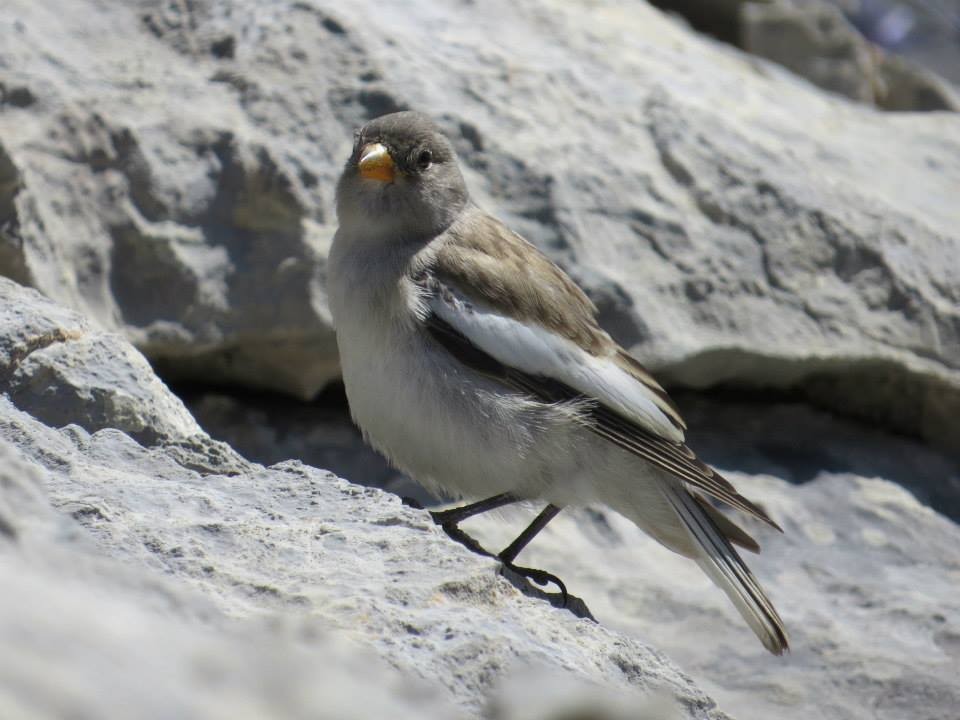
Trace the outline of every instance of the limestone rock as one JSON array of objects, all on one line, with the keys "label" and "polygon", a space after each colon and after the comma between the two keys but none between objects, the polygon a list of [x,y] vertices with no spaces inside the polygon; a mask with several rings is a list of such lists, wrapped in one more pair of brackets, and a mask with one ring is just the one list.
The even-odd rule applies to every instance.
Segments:
[{"label": "limestone rock", "polygon": [[824,0],[796,5],[786,2],[746,2],[741,7],[741,45],[749,52],[774,61],[823,88],[865,103],[873,103],[878,90],[873,53],[870,45],[846,19],[840,9]]},{"label": "limestone rock", "polygon": [[887,111],[960,111],[960,92],[951,82],[960,79],[957,61],[960,55],[950,29],[960,15],[953,0],[924,4],[886,0],[651,0],[651,4],[680,17],[696,29],[782,66],[822,88]]},{"label": "limestone rock", "polygon": [[183,440],[203,432],[184,405],[157,377],[144,357],[119,335],[98,330],[76,312],[62,308],[33,290],[20,286],[5,278],[0,278],[0,388],[16,406],[48,424],[56,426],[76,424],[90,431],[108,427],[122,430],[145,443]]},{"label": "limestone rock", "polygon": [[361,1],[347,12],[336,2],[198,0],[192,3],[7,0],[0,15],[0,271],[90,315],[102,327],[128,336],[168,378],[268,388],[310,398],[337,374],[337,355],[324,292],[325,254],[335,226],[332,191],[356,125],[385,112],[411,106],[434,115],[453,138],[475,198],[551,254],[586,286],[611,331],[672,383],[700,387],[722,384],[789,387],[812,400],[950,446],[959,442],[954,417],[960,410],[960,247],[954,187],[960,185],[960,119],[951,113],[904,117],[871,111],[819,91],[782,69],[702,37],[643,3],[405,3]]},{"label": "limestone rock", "polygon": [[[960,659],[960,599],[955,591],[960,574],[960,527],[956,523],[960,486],[960,467],[935,460],[904,440],[850,428],[829,454],[848,441],[845,461],[859,469],[884,463],[888,478],[909,474],[914,465],[938,470],[927,478],[952,497],[954,521],[922,504],[910,493],[890,480],[822,469],[814,432],[788,407],[757,419],[757,426],[771,427],[781,420],[797,419],[793,448],[772,449],[788,435],[790,424],[777,433],[751,433],[732,424],[743,412],[720,413],[711,403],[717,437],[724,440],[728,455],[779,466],[780,474],[819,466],[812,478],[797,486],[772,475],[723,472],[748,497],[759,502],[784,529],[783,536],[749,520],[744,526],[761,543],[762,553],[744,557],[782,615],[791,639],[791,652],[774,660],[763,649],[726,598],[691,561],[668,552],[618,514],[598,509],[563,512],[517,560],[556,574],[589,605],[600,623],[627,633],[650,638],[680,664],[734,716],[805,720],[813,707],[826,717],[860,720],[924,717],[951,720],[960,706],[960,684],[955,670]],[[490,548],[505,546],[529,518],[516,516],[501,520],[480,517],[468,527]],[[828,421],[823,436],[828,437],[839,429]]]},{"label": "limestone rock", "polygon": [[[498,687],[509,677],[545,673],[574,690],[575,702],[613,720],[625,706],[636,716],[718,720],[728,717],[678,669],[653,648],[526,594],[544,594],[518,580],[516,586],[499,574],[497,562],[472,554],[445,536],[424,511],[404,507],[397,497],[292,461],[268,468],[248,462],[195,428],[182,428],[185,411],[125,340],[90,329],[74,312],[62,309],[32,290],[1,280],[0,359],[4,372],[0,403],[0,639],[18,651],[0,660],[0,717],[58,718],[66,714],[103,718],[145,717],[226,718],[241,712],[263,717],[378,718],[524,717],[532,700]],[[118,428],[131,426],[130,407],[147,426],[134,428],[153,442],[146,447]],[[85,422],[56,427],[40,422],[32,413]],[[597,688],[617,694],[617,705],[596,701]],[[55,348],[56,356],[35,366],[29,365],[36,355]],[[133,401],[125,402],[130,385],[143,390]],[[544,718],[554,711],[540,702]]]}]

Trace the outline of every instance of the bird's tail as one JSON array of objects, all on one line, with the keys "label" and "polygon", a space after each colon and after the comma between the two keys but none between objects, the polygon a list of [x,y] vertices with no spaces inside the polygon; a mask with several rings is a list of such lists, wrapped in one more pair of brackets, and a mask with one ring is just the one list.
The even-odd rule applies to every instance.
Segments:
[{"label": "bird's tail", "polygon": [[[697,498],[677,483],[669,482],[661,486],[667,500],[677,513],[696,548],[693,557],[711,580],[725,592],[745,620],[767,649],[773,654],[780,655],[789,648],[789,640],[783,623],[776,610],[751,572],[732,545],[718,523],[712,516],[715,512],[712,507],[702,505]],[[724,519],[727,524],[734,525],[730,520]]]}]

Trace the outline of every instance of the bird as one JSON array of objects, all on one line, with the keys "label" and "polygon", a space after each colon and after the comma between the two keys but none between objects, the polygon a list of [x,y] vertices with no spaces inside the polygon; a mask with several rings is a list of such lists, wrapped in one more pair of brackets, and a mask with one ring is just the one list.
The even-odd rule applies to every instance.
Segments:
[{"label": "bird", "polygon": [[[351,415],[367,442],[433,494],[476,501],[432,515],[455,538],[463,519],[516,502],[545,502],[543,512],[497,557],[511,567],[517,555],[564,507],[605,506],[621,514],[669,550],[693,560],[727,596],[768,651],[780,655],[790,646],[781,617],[734,546],[758,553],[758,543],[714,504],[720,502],[783,532],[766,511],[740,494],[727,479],[699,459],[685,443],[686,424],[662,385],[598,324],[596,306],[566,273],[537,248],[471,200],[453,145],[428,115],[405,110],[372,119],[354,134],[354,143],[336,187],[337,228],[328,254],[326,288],[340,355],[342,377]],[[557,577],[544,571],[519,568],[539,583]]]}]

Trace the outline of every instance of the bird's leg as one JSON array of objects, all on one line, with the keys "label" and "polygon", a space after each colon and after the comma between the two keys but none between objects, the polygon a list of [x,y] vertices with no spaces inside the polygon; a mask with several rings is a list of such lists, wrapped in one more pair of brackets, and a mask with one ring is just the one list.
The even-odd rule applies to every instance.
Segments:
[{"label": "bird's leg", "polygon": [[504,566],[542,586],[552,581],[559,589],[562,595],[562,606],[566,606],[568,595],[565,585],[557,576],[542,570],[517,566],[513,562],[516,557],[537,534],[563,509],[550,503],[515,540],[496,557],[504,564]]},{"label": "bird's leg", "polygon": [[494,557],[499,560],[510,570],[543,586],[552,582],[559,588],[562,595],[562,606],[566,606],[568,595],[565,584],[556,576],[543,570],[518,566],[513,562],[517,556],[533,539],[561,510],[559,506],[548,505],[514,541],[500,553],[495,556],[484,548],[473,538],[459,527],[460,522],[476,515],[517,502],[521,499],[507,492],[463,506],[442,511],[431,511],[430,514],[435,523],[440,525],[448,536],[474,552],[489,557]]},{"label": "bird's leg", "polygon": [[519,498],[509,493],[502,493],[492,497],[463,506],[441,511],[431,511],[430,514],[434,522],[442,526],[455,525],[475,515],[490,511],[519,501]]},{"label": "bird's leg", "polygon": [[459,523],[475,515],[499,508],[520,501],[517,497],[509,493],[502,493],[486,499],[463,506],[442,511],[431,511],[430,515],[434,522],[440,525],[449,537],[460,543],[472,551],[490,557],[495,556],[486,550],[473,538],[458,527]]},{"label": "bird's leg", "polygon": [[560,512],[562,508],[549,504],[544,509],[531,523],[513,542],[498,555],[498,558],[505,563],[511,563],[517,556],[552,519]]}]

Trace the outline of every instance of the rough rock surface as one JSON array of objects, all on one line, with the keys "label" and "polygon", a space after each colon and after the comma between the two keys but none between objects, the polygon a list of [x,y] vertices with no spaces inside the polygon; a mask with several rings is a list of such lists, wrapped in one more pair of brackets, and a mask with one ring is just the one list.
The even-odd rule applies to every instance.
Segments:
[{"label": "rough rock surface", "polygon": [[[960,461],[914,440],[846,420],[786,398],[685,392],[674,396],[690,428],[687,438],[702,457],[724,471],[748,496],[761,502],[787,532],[782,536],[757,526],[747,527],[763,544],[762,555],[746,557],[780,609],[791,633],[793,652],[773,660],[758,645],[724,597],[693,564],[667,553],[625,520],[604,510],[565,511],[520,557],[520,562],[557,573],[590,607],[602,624],[642,638],[652,637],[735,717],[804,720],[814,706],[827,717],[854,720],[919,717],[954,720],[960,692],[956,669],[960,651],[960,603],[955,590],[960,574]],[[274,434],[256,429],[258,423],[286,416],[280,448],[298,450],[293,439],[311,437],[305,413],[297,430],[298,411],[232,401],[230,414],[209,412],[219,401],[191,401],[200,421],[218,437],[230,438],[243,453],[263,457],[275,451]],[[336,427],[337,458],[359,481],[376,483],[383,475],[383,464],[372,463],[356,432],[351,452],[343,414],[339,428],[328,412],[323,427]],[[505,546],[530,518],[520,512],[466,523],[492,551]]]},{"label": "rough rock surface", "polygon": [[374,115],[409,106],[439,118],[461,152],[473,194],[574,272],[598,304],[604,324],[673,382],[701,388],[723,383],[794,388],[817,402],[955,447],[960,439],[954,417],[960,410],[960,209],[953,189],[960,184],[960,117],[952,114],[893,116],[831,98],[783,70],[701,37],[644,3],[420,3],[362,0],[350,8],[324,0],[160,2],[7,0],[0,13],[0,269],[130,337],[167,375],[272,388],[310,398],[338,371],[324,292],[324,255],[333,230],[332,189],[353,128]]},{"label": "rough rock surface", "polygon": [[121,336],[98,330],[76,312],[60,307],[34,290],[23,287],[5,278],[0,278],[0,388],[16,406],[51,426],[76,424],[91,432],[107,427],[120,429],[144,443],[183,440],[202,431],[181,401],[156,377],[147,361]]},{"label": "rough rock surface", "polygon": [[823,88],[889,111],[960,111],[960,91],[931,71],[902,57],[887,54],[868,41],[844,16],[840,9],[826,0],[805,0],[801,2],[745,2],[739,7],[740,46],[749,52],[777,62]]},{"label": "rough rock surface", "polygon": [[960,90],[948,81],[959,79],[956,62],[960,54],[951,32],[951,25],[960,20],[960,11],[947,7],[956,0],[915,3],[896,0],[651,0],[651,4],[680,16],[698,30],[785,67],[822,88],[889,111],[960,111]]},{"label": "rough rock surface", "polygon": [[[100,494],[95,491],[77,501],[46,495],[57,483],[45,468],[24,456],[23,450],[0,438],[0,579],[0,637],[8,651],[0,662],[0,718],[54,720],[68,717],[110,720],[126,718],[202,720],[247,717],[335,720],[454,718],[462,716],[439,693],[388,666],[373,652],[332,633],[320,617],[271,612],[237,618],[228,616],[212,601],[170,574],[105,557],[104,546],[83,527],[96,517],[103,523],[125,519],[96,516]],[[4,437],[15,429],[44,433],[58,443],[68,437],[28,419],[17,425],[17,412],[1,400],[0,416]],[[111,466],[108,478],[118,482],[127,477]],[[67,458],[51,453],[44,462]]]},{"label": "rough rock surface", "polygon": [[[955,590],[960,579],[960,526],[926,507],[899,486],[883,479],[825,473],[798,487],[770,476],[727,474],[749,497],[759,501],[786,530],[782,537],[751,525],[764,549],[747,560],[780,611],[791,636],[792,653],[775,661],[763,652],[727,600],[693,564],[667,552],[629,522],[612,513],[589,511],[562,514],[521,557],[522,561],[558,574],[573,592],[582,595],[602,624],[654,640],[736,717],[806,720],[812,713],[838,720],[898,720],[904,718],[954,720],[960,703],[960,598]],[[518,517],[507,527],[501,522],[478,518],[470,527],[492,547],[506,544],[523,524]]]},{"label": "rough rock surface", "polygon": [[[958,563],[960,399],[960,118],[946,113],[886,115],[825,94],[782,69],[702,38],[643,3],[359,0],[348,9],[328,0],[75,0],[6,0],[0,8],[0,272],[74,310],[3,280],[0,288],[0,638],[23,651],[0,660],[0,716],[57,717],[70,708],[94,717],[127,717],[147,698],[159,717],[231,717],[242,707],[276,717],[386,717],[550,717],[544,697],[566,709],[587,703],[597,717],[724,717],[698,685],[740,717],[837,718],[956,718],[959,652]],[[606,326],[675,386],[776,387],[912,437],[892,437],[804,407],[689,401],[693,444],[768,508],[788,534],[763,534],[764,554],[751,561],[790,625],[795,651],[783,660],[766,656],[726,601],[690,563],[668,555],[619,517],[596,509],[565,512],[521,559],[559,573],[602,621],[597,626],[519,592],[490,562],[464,552],[398,499],[294,462],[263,468],[206,436],[123,335],[171,377],[208,384],[238,383],[312,398],[338,371],[324,291],[324,256],[333,231],[332,188],[354,127],[373,116],[406,106],[434,114],[455,141],[475,196],[563,263],[591,293]],[[331,433],[262,421],[242,406],[201,397],[205,417],[232,421],[237,444],[270,446],[271,461]],[[341,427],[316,461],[343,464],[352,477],[399,488],[395,474],[350,450],[356,437]],[[521,522],[511,514],[472,523],[491,548],[504,543]],[[696,685],[646,641],[695,672]],[[356,682],[357,666],[376,676],[376,687]],[[603,688],[602,713],[584,684]],[[330,706],[361,695],[363,708]],[[576,696],[537,691],[561,684]]]},{"label": "rough rock surface", "polygon": [[[717,719],[728,717],[664,656],[640,642],[524,594],[499,574],[496,562],[469,553],[438,530],[425,511],[404,507],[395,495],[357,485],[294,461],[267,468],[250,463],[199,431],[187,437],[163,437],[148,447],[110,425],[128,422],[122,407],[107,402],[106,416],[93,433],[73,423],[59,429],[40,422],[16,405],[26,405],[39,415],[65,397],[100,408],[86,388],[126,374],[136,351],[118,337],[105,353],[34,390],[27,384],[16,404],[6,392],[0,399],[0,638],[19,651],[0,660],[0,717],[142,717],[227,718],[241,711],[253,717],[383,718],[528,717],[532,706],[548,718],[553,710],[528,695],[497,687],[505,677],[547,674],[561,684],[579,688],[577,703],[590,704],[599,686],[618,696],[617,702],[597,705],[596,716],[614,718],[626,705],[634,716]],[[43,349],[64,345],[62,357],[72,357],[77,316],[4,279],[4,320],[0,333],[7,356],[22,354],[32,338],[54,338]],[[138,398],[146,417],[175,415],[183,409],[154,376],[155,394]],[[516,579],[517,586],[534,595],[539,592]]]}]

